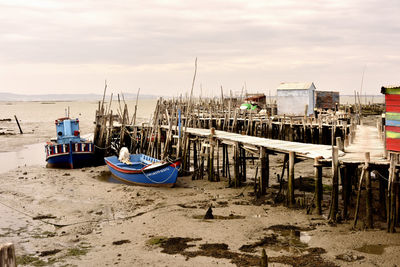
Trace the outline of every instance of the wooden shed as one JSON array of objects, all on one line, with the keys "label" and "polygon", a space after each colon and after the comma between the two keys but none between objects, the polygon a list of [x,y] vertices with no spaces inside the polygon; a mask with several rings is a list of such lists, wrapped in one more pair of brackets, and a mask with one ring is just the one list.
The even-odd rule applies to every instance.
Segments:
[{"label": "wooden shed", "polygon": [[278,115],[291,115],[300,116],[305,115],[305,110],[307,113],[307,115],[313,114],[315,105],[315,97],[314,93],[316,88],[313,82],[306,83],[292,82],[288,83],[284,82],[279,85],[277,89],[277,109]]},{"label": "wooden shed", "polygon": [[249,101],[257,103],[259,105],[265,105],[266,103],[266,96],[263,94],[246,94],[246,98],[243,100],[248,101]]},{"label": "wooden shed", "polygon": [[381,93],[385,95],[385,102],[386,106],[385,111],[385,121],[386,143],[386,150],[400,152],[400,86],[385,86],[381,88]]},{"label": "wooden shed", "polygon": [[317,91],[319,90],[315,91],[315,107],[319,109],[330,109],[334,110],[337,104],[339,104],[340,99],[339,96],[339,92],[331,91]]}]

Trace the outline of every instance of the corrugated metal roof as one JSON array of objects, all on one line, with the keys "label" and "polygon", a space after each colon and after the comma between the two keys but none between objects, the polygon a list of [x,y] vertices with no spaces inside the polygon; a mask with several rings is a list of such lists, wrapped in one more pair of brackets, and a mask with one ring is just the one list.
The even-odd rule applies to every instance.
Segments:
[{"label": "corrugated metal roof", "polygon": [[298,82],[283,82],[278,86],[277,90],[293,90],[310,89],[312,86],[315,90],[315,84],[314,86],[313,82],[304,83]]},{"label": "corrugated metal roof", "polygon": [[394,91],[395,90],[400,89],[400,85],[389,85],[387,86],[382,86],[381,89],[381,93],[384,94],[388,93],[388,91],[390,95],[390,91]]},{"label": "corrugated metal roof", "polygon": [[391,89],[396,88],[400,88],[400,85],[388,85],[386,86],[382,86],[382,88]]}]

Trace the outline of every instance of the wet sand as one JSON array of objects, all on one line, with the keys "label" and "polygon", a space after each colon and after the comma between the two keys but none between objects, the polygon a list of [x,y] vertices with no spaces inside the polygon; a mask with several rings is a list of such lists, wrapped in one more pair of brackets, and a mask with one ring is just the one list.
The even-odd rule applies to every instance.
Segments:
[{"label": "wet sand", "polygon": [[[399,234],[388,234],[385,229],[379,229],[385,224],[375,223],[376,230],[351,230],[350,221],[334,226],[329,225],[325,216],[307,215],[306,209],[288,209],[281,204],[275,205],[273,201],[277,187],[269,189],[265,199],[254,201],[252,184],[238,189],[227,188],[227,180],[212,183],[205,180],[192,181],[190,176],[179,178],[175,188],[150,188],[126,185],[108,181],[110,174],[105,166],[71,170],[48,169],[37,164],[30,166],[22,165],[15,169],[1,173],[0,202],[0,243],[13,242],[16,246],[16,251],[20,265],[33,266],[194,266],[258,266],[262,248],[266,250],[271,266],[354,266],[399,266],[400,241]],[[304,179],[313,177],[312,161],[304,161],[296,164],[295,175]],[[271,181],[276,182],[276,173],[280,173],[283,156],[271,156]],[[36,143],[36,135],[19,136],[8,136],[9,140],[23,137],[27,143]],[[202,219],[210,205],[215,219]],[[324,215],[328,213],[329,192],[325,192]],[[306,194],[306,199],[312,199],[312,194],[295,191],[299,195]],[[21,146],[10,146],[12,151],[20,150]],[[323,174],[328,177],[330,169],[325,169]],[[329,179],[325,178],[324,183],[329,184]],[[254,175],[249,172],[248,177]]]}]

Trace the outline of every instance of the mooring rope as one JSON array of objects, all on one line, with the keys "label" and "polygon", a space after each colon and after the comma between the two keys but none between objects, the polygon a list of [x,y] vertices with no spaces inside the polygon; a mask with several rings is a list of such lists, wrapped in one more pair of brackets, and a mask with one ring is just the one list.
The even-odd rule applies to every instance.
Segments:
[{"label": "mooring rope", "polygon": [[[175,164],[174,169],[176,169],[172,171],[170,175],[164,180],[159,182],[157,181],[152,180],[151,178],[147,176],[145,172],[142,170],[141,170],[143,174],[146,178],[152,182],[157,184],[161,184],[165,182],[173,175],[175,171],[176,170],[178,173],[181,168],[180,166],[178,170],[176,167],[176,166]],[[168,163],[172,164],[175,162],[171,162],[168,156],[167,161]]]},{"label": "mooring rope", "polygon": [[147,211],[139,212],[136,214],[124,217],[118,218],[109,219],[91,220],[82,221],[66,224],[62,224],[52,223],[40,218],[35,218],[38,216],[33,216],[25,212],[19,210],[0,201],[0,204],[6,207],[26,216],[32,219],[33,220],[37,220],[42,222],[46,224],[52,225],[59,228],[75,225],[87,223],[94,223],[107,222],[114,221],[131,219],[135,217],[138,217],[145,214],[156,210],[162,208],[179,205],[179,203],[177,204],[172,204],[160,207],[156,207]]},{"label": "mooring rope", "polygon": [[110,148],[113,146],[111,145],[107,146],[109,147],[100,147],[94,144],[95,148],[101,149],[105,150]]}]

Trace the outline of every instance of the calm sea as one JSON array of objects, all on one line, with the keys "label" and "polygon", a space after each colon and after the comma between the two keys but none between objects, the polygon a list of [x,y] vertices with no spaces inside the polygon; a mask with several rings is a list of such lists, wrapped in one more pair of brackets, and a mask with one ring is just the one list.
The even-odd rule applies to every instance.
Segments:
[{"label": "calm sea", "polygon": [[[15,114],[22,123],[41,123],[45,128],[49,123],[53,123],[55,119],[67,116],[65,111],[69,109],[71,118],[79,118],[81,131],[84,132],[92,131],[94,122],[96,109],[98,108],[98,101],[82,102],[38,102],[0,102],[0,119],[10,118],[14,120],[14,116]],[[148,121],[152,115],[157,101],[156,99],[143,99],[138,101],[137,116],[137,122],[141,122]],[[132,118],[136,101],[132,100],[127,102],[130,118]],[[114,101],[110,104],[114,114],[118,114],[117,111],[119,107],[118,101]],[[108,109],[109,103],[105,103]],[[55,125],[51,124],[52,128]]]},{"label": "calm sea", "polygon": [[[18,167],[18,166],[45,165],[45,157],[44,148],[45,142],[56,135],[54,121],[58,118],[65,117],[69,108],[71,118],[78,118],[80,122],[80,130],[83,135],[93,132],[96,109],[98,108],[98,102],[94,101],[86,102],[0,102],[0,119],[11,119],[11,122],[4,121],[0,121],[0,131],[6,131],[10,129],[18,134],[11,136],[0,135],[0,144],[6,152],[0,152],[0,173],[8,171]],[[157,101],[156,99],[144,99],[138,101],[137,116],[137,122],[139,123],[148,121],[152,115]],[[129,117],[132,118],[136,101],[127,101],[129,113]],[[16,115],[24,132],[24,135],[19,135],[17,127],[13,116]],[[113,101],[110,106],[114,114],[118,114],[119,105],[117,101]],[[106,103],[108,109],[109,103]]]}]

